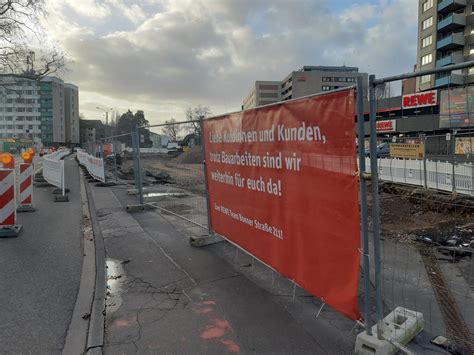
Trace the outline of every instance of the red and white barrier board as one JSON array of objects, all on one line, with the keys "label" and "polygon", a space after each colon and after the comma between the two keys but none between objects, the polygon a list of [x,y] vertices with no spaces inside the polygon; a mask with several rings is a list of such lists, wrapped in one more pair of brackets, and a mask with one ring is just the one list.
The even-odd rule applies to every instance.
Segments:
[{"label": "red and white barrier board", "polygon": [[0,169],[0,228],[4,228],[11,227],[16,225],[16,211],[15,188],[15,174],[14,169]]},{"label": "red and white barrier board", "polygon": [[33,165],[31,164],[23,163],[19,165],[19,207],[25,207],[33,205]]},{"label": "red and white barrier board", "polygon": [[360,319],[357,298],[359,270],[360,227],[355,136],[355,93],[353,89],[340,91],[208,119],[203,122],[203,135],[212,229],[256,257],[351,319]]}]

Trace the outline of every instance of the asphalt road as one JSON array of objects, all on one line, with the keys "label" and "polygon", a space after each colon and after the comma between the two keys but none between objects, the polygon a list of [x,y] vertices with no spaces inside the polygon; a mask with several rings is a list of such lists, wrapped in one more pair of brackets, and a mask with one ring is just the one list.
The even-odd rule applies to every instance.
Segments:
[{"label": "asphalt road", "polygon": [[61,203],[53,202],[52,188],[34,188],[34,203],[37,209],[34,213],[18,213],[18,223],[24,226],[19,238],[0,238],[0,353],[60,353],[63,347],[74,307],[81,277],[83,252],[81,237],[81,207],[78,165],[69,156],[66,160],[66,186],[70,189],[69,202]]}]

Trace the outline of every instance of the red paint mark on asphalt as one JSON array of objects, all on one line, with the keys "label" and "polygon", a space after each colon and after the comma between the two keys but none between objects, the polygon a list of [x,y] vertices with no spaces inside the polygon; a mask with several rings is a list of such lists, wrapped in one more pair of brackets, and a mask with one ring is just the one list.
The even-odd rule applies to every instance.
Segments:
[{"label": "red paint mark on asphalt", "polygon": [[230,327],[229,321],[225,320],[214,320],[213,324],[211,325],[206,326],[206,329],[200,334],[201,338],[205,340],[213,339],[222,337]]},{"label": "red paint mark on asphalt", "polygon": [[128,318],[121,318],[117,319],[113,322],[113,326],[120,327],[128,327],[133,326],[137,324],[136,317],[134,316],[132,316]]},{"label": "red paint mark on asphalt", "polygon": [[229,339],[225,339],[227,340],[221,340],[222,344],[224,344],[227,348],[229,352],[236,353],[240,352],[240,347],[233,341]]},{"label": "red paint mark on asphalt", "polygon": [[217,302],[210,300],[207,301],[204,301],[196,304],[194,310],[197,314],[207,314],[213,311],[214,310],[212,306],[215,306]]}]

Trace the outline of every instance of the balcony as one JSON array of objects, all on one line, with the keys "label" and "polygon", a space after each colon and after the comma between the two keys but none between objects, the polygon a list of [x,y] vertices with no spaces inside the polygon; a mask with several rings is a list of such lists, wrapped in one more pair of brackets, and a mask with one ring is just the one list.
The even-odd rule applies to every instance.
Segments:
[{"label": "balcony", "polygon": [[466,15],[453,13],[444,19],[438,22],[437,29],[439,31],[443,32],[447,32],[456,30],[461,29],[466,26],[466,21],[465,16]]},{"label": "balcony", "polygon": [[435,83],[435,87],[437,88],[448,87],[448,86],[463,85],[464,83],[463,76],[458,74],[450,74],[452,75],[447,75],[447,76],[436,79]]},{"label": "balcony", "polygon": [[463,8],[467,5],[467,1],[465,0],[442,0],[442,1],[438,3],[437,9],[439,13],[444,14],[445,14],[456,11]]},{"label": "balcony", "polygon": [[455,49],[459,47],[463,47],[465,43],[465,38],[463,33],[455,33],[438,41],[437,44],[436,49],[438,50],[442,50],[442,51]]},{"label": "balcony", "polygon": [[454,53],[450,55],[440,59],[436,61],[436,68],[444,67],[445,66],[449,65],[458,64],[464,62],[464,58],[462,54],[463,53]]}]

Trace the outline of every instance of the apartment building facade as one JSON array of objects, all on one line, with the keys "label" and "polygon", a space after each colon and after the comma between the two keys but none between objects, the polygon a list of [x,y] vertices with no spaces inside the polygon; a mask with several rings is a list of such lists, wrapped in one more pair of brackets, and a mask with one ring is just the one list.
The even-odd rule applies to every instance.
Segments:
[{"label": "apartment building facade", "polygon": [[[433,69],[474,59],[474,0],[419,0],[418,15],[417,70]],[[421,91],[474,83],[474,68],[470,68],[447,73],[423,76],[417,79],[416,90]]]},{"label": "apartment building facade", "polygon": [[244,110],[276,102],[289,100],[323,92],[339,89],[344,87],[356,85],[357,77],[363,77],[364,91],[367,91],[368,73],[360,73],[356,67],[336,66],[305,66],[300,69],[290,73],[281,81],[256,81],[249,93],[243,102],[242,109]]},{"label": "apartment building facade", "polygon": [[273,103],[276,102],[281,101],[281,81],[256,81],[252,87],[250,92],[244,100],[243,105],[244,110]]},{"label": "apartment building facade", "polygon": [[367,86],[368,74],[359,72],[357,67],[335,66],[305,66],[300,69],[292,72],[285,77],[282,82],[282,101],[298,98],[322,92],[325,92],[349,86],[355,86],[358,77],[362,77],[365,87],[365,91]]},{"label": "apartment building facade", "polygon": [[0,139],[24,143],[34,143],[38,146],[43,145],[79,143],[79,114],[78,89],[76,85],[66,84],[60,79],[53,77],[46,77],[39,81],[26,75],[0,75]]},{"label": "apartment building facade", "polygon": [[63,80],[53,77],[45,77],[40,82],[40,93],[41,132],[42,141],[44,145],[59,144],[78,144],[80,139],[79,124],[79,100],[78,87],[72,84],[65,84]]},{"label": "apartment building facade", "polygon": [[64,100],[65,110],[66,132],[66,142],[76,144],[80,142],[79,114],[79,92],[78,87],[72,84],[64,84]]},{"label": "apartment building facade", "polygon": [[25,76],[0,75],[0,138],[5,139],[20,139],[24,141],[39,142],[41,139],[41,128],[40,105],[39,101],[40,97],[40,88],[38,82]]}]

